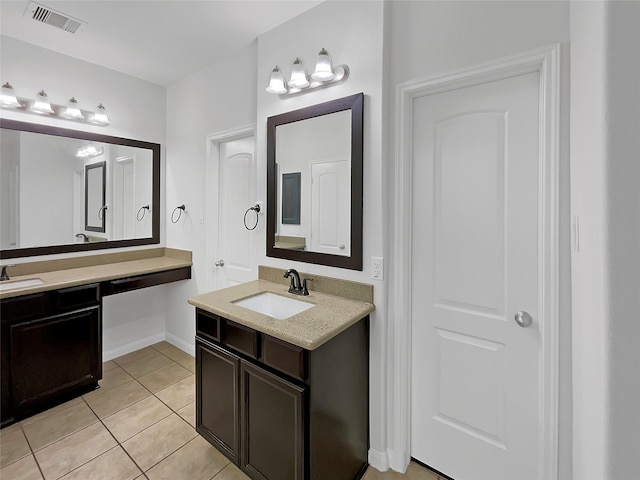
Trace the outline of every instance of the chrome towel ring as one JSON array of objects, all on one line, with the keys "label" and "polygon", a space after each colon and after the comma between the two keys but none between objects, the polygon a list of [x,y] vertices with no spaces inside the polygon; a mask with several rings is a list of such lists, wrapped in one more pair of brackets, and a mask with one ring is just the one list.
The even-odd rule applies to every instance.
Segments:
[{"label": "chrome towel ring", "polygon": [[[181,217],[182,213],[186,211],[186,204],[182,204],[174,208],[171,215],[171,222],[174,223],[174,224],[178,222]],[[176,212],[178,212],[178,216],[177,217],[175,216]]]},{"label": "chrome towel ring", "polygon": [[[253,230],[257,227],[259,219],[259,214],[261,209],[259,204],[256,204],[245,211],[244,217],[243,219],[244,225],[247,230]],[[254,211],[255,213],[255,222],[252,228],[247,225],[247,215],[249,211]]]}]

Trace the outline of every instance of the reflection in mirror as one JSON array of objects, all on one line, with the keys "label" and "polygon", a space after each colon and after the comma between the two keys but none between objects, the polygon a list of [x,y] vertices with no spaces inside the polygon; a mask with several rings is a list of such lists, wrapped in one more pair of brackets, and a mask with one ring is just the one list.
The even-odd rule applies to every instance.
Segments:
[{"label": "reflection in mirror", "polygon": [[102,161],[96,163],[85,165],[85,173],[84,177],[85,189],[85,230],[95,232],[105,232],[106,211],[107,207],[105,201],[106,197],[105,193],[106,181],[105,168],[106,162]]},{"label": "reflection in mirror", "polygon": [[362,117],[363,93],[268,118],[268,208],[267,255],[275,257],[362,270]]},{"label": "reflection in mirror", "polygon": [[159,243],[159,217],[156,212],[160,193],[159,180],[160,146],[157,144],[2,119],[0,125],[1,150],[0,155],[0,256],[7,258]]}]

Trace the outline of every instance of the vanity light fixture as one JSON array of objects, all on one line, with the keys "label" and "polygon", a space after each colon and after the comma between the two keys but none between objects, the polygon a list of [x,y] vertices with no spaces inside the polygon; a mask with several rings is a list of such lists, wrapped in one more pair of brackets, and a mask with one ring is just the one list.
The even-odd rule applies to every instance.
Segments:
[{"label": "vanity light fixture", "polygon": [[333,68],[331,56],[323,47],[318,54],[315,71],[311,75],[311,81],[309,80],[304,63],[300,58],[296,58],[293,64],[290,78],[287,83],[282,72],[277,65],[271,73],[269,85],[266,89],[267,92],[285,96],[291,95],[344,82],[349,76],[349,69],[347,65],[340,65]]},{"label": "vanity light fixture", "polygon": [[32,112],[40,114],[53,114],[55,113],[51,106],[50,102],[49,102],[47,94],[42,89],[36,96],[36,98],[31,108]]},{"label": "vanity light fixture", "polygon": [[71,119],[77,120],[85,118],[80,109],[77,100],[73,96],[67,104],[65,111],[61,115],[66,118]]},{"label": "vanity light fixture", "polygon": [[89,144],[82,147],[77,151],[76,156],[78,158],[91,158],[96,157],[103,154],[104,150],[104,147],[98,147],[92,144]]},{"label": "vanity light fixture", "polygon": [[23,98],[17,96],[12,85],[8,82],[5,82],[0,89],[0,108],[11,109],[24,113],[45,115],[67,120],[83,123],[89,123],[100,126],[107,126],[111,124],[105,108],[100,102],[95,112],[82,110],[74,96],[64,105],[51,104],[44,89],[37,93],[35,99]]},{"label": "vanity light fixture", "polygon": [[18,101],[12,86],[7,82],[1,87],[0,100],[0,106],[7,108],[19,108],[22,106]]}]

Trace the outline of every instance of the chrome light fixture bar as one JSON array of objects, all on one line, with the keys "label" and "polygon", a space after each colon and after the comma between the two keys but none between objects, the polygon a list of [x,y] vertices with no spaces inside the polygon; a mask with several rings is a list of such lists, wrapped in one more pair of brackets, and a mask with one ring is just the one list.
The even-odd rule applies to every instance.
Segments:
[{"label": "chrome light fixture bar", "polygon": [[77,100],[73,97],[64,105],[59,105],[51,103],[44,89],[37,93],[34,99],[18,97],[10,83],[6,82],[1,88],[0,97],[0,108],[13,110],[27,113],[53,117],[83,123],[89,123],[101,126],[108,126],[110,121],[105,108],[101,103],[97,106],[95,112],[81,109]]},{"label": "chrome light fixture bar", "polygon": [[316,64],[316,68],[309,78],[304,62],[297,57],[293,63],[291,75],[289,81],[287,82],[284,75],[277,65],[271,73],[269,85],[266,89],[267,92],[277,94],[284,97],[306,92],[317,88],[321,88],[344,82],[348,77],[350,72],[348,65],[340,65],[333,67],[331,56],[323,47],[318,54]]}]

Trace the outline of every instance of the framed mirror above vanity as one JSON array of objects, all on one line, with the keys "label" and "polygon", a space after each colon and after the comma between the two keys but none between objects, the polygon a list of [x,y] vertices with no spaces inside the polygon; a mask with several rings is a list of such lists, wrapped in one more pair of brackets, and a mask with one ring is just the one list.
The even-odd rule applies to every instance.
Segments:
[{"label": "framed mirror above vanity", "polygon": [[4,259],[20,257],[156,244],[160,242],[160,144],[4,119],[0,119],[0,257]]},{"label": "framed mirror above vanity", "polygon": [[274,116],[267,118],[267,256],[357,270],[362,270],[363,166],[363,93],[339,99]]}]

